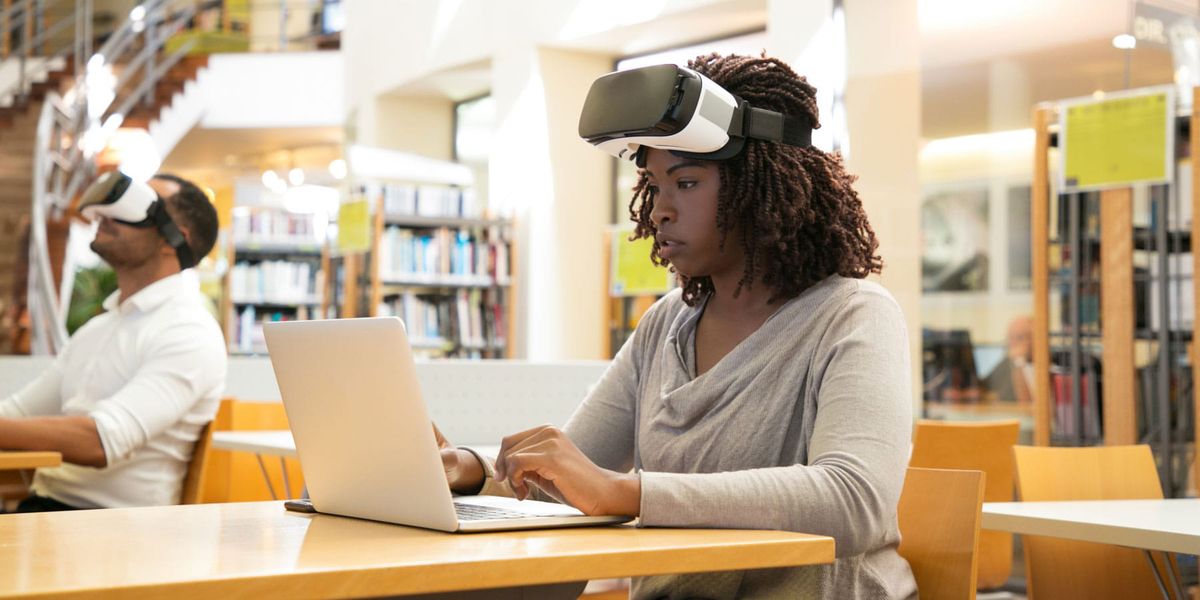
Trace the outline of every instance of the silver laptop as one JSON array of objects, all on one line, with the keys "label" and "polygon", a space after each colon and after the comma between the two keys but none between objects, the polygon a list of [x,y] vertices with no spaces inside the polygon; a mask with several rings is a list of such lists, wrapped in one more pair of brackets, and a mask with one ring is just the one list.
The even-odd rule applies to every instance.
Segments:
[{"label": "silver laptop", "polygon": [[315,511],[451,532],[470,532],[596,525],[629,521],[627,517],[590,517],[567,505],[493,496],[451,496],[416,374],[412,353],[402,321],[394,317],[376,318],[279,322],[265,324],[266,341],[312,503]]}]

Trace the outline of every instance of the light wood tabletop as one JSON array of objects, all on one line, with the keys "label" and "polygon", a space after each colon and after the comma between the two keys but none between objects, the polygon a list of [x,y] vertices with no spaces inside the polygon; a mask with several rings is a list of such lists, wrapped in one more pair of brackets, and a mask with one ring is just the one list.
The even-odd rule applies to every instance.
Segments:
[{"label": "light wood tabletop", "polygon": [[743,530],[640,529],[628,526],[473,534],[450,534],[347,518],[286,512],[279,501],[159,507],[0,516],[0,562],[7,576],[0,578],[0,597],[201,598],[230,596],[264,598],[381,596],[511,587],[617,577],[823,564],[835,560],[833,538],[788,532]]},{"label": "light wood tabletop", "polygon": [[32,469],[44,467],[55,467],[61,465],[62,459],[60,452],[40,451],[0,451],[0,470],[15,470]]}]

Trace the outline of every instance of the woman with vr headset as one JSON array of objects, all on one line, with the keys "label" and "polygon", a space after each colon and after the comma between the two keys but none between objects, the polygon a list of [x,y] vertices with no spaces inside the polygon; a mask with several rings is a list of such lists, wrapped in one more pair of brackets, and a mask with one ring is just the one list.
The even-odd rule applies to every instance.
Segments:
[{"label": "woman with vr headset", "polygon": [[[635,579],[633,598],[909,598],[917,595],[909,565],[899,556],[896,508],[905,472],[911,429],[911,390],[907,334],[900,308],[884,288],[863,278],[882,270],[877,241],[841,158],[808,145],[807,136],[819,125],[814,88],[784,63],[770,58],[710,55],[689,62],[706,87],[719,86],[739,101],[737,115],[757,109],[759,123],[744,120],[744,137],[718,151],[700,152],[684,143],[671,144],[643,136],[635,154],[641,169],[629,208],[637,236],[655,239],[651,260],[672,267],[681,285],[648,310],[603,377],[563,429],[545,426],[507,436],[495,464],[467,448],[455,448],[438,435],[451,488],[460,493],[547,495],[589,514],[637,515],[641,526],[710,527],[787,530],[832,536],[836,541],[837,560],[831,565]],[[782,135],[755,135],[754,128],[781,120]],[[617,86],[648,85],[631,75]],[[594,106],[590,96],[580,130]]]}]

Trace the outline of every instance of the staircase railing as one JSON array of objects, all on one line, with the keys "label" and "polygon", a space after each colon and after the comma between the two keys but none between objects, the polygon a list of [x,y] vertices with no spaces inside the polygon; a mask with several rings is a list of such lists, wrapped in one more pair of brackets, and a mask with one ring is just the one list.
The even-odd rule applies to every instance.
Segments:
[{"label": "staircase railing", "polygon": [[[73,282],[73,259],[67,252],[60,285],[55,283],[46,224],[52,219],[62,219],[84,186],[96,175],[95,157],[131,110],[140,103],[153,104],[156,82],[190,50],[187,44],[160,60],[164,42],[195,15],[196,2],[182,6],[171,0],[147,0],[113,31],[94,53],[82,54],[91,47],[90,27],[79,23],[91,20],[92,0],[76,0],[76,39],[73,43],[75,77],[71,89],[62,95],[52,89],[45,97],[37,126],[33,170],[28,300],[31,328],[31,349],[34,354],[54,354],[67,342],[66,317]],[[28,0],[18,18],[29,19],[33,13]],[[29,94],[23,78],[16,97]],[[23,48],[33,47],[38,39],[35,34]]]}]

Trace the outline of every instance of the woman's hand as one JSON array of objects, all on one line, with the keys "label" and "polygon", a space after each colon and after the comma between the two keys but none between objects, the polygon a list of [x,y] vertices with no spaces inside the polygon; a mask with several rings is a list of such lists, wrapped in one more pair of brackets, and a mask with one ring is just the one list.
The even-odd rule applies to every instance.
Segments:
[{"label": "woman's hand", "polygon": [[619,473],[598,467],[592,462],[557,428],[550,426],[540,426],[504,438],[496,463],[495,476],[498,481],[507,479],[518,499],[528,498],[530,483],[558,500],[573,506],[588,515],[613,515],[636,516],[640,513],[641,478],[636,474]]},{"label": "woman's hand", "polygon": [[477,494],[484,482],[484,471],[475,455],[468,451],[457,448],[447,440],[436,426],[432,424],[433,430],[440,452],[446,477],[450,488],[453,492],[467,494]]}]

